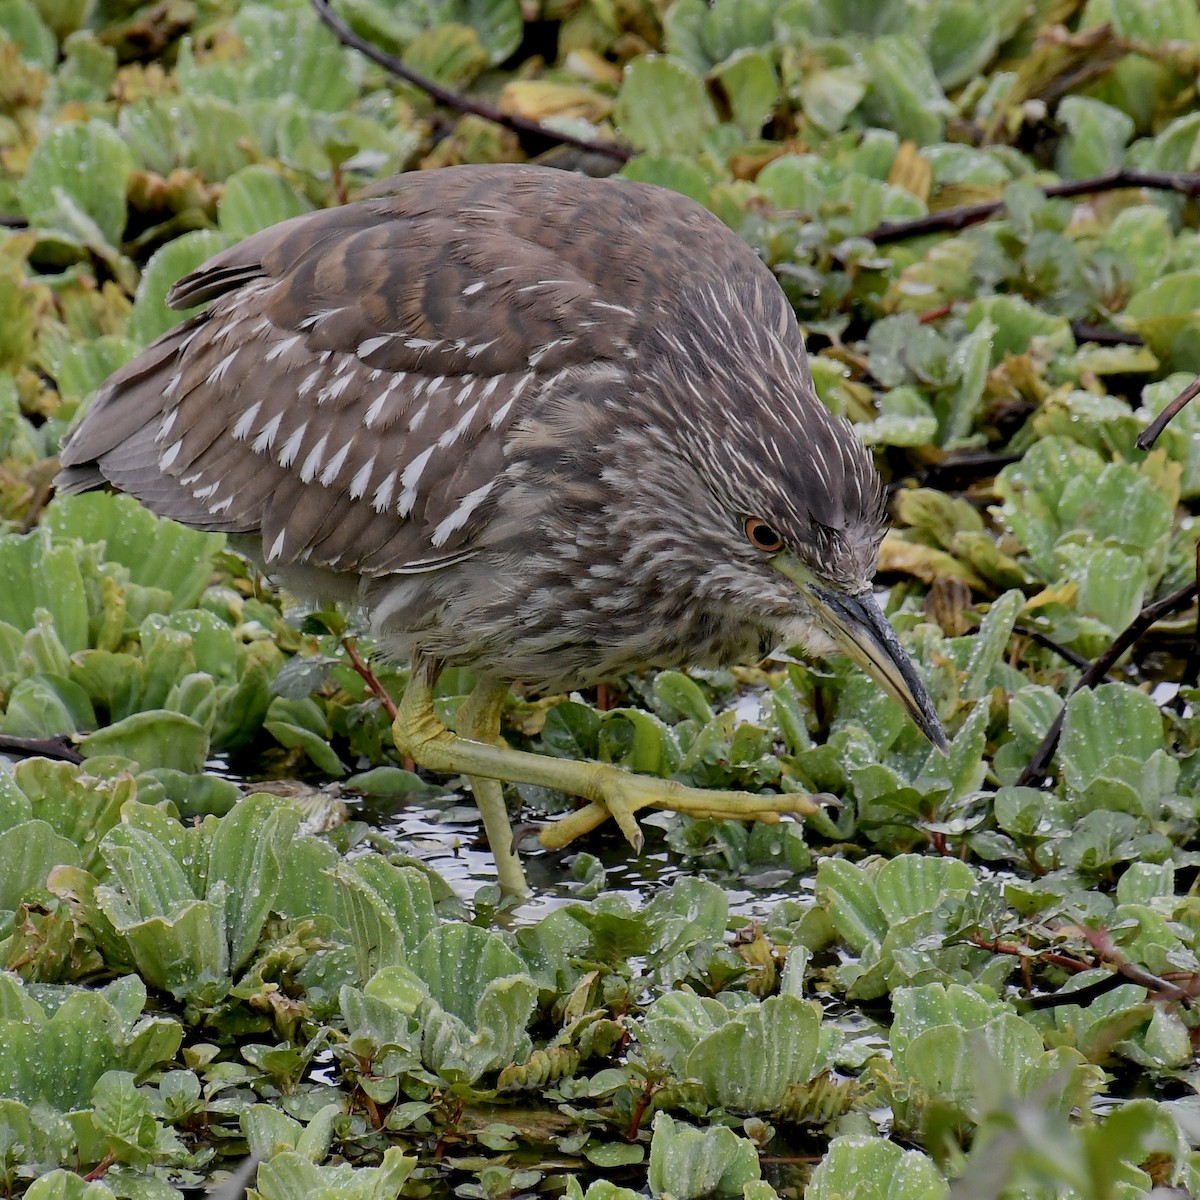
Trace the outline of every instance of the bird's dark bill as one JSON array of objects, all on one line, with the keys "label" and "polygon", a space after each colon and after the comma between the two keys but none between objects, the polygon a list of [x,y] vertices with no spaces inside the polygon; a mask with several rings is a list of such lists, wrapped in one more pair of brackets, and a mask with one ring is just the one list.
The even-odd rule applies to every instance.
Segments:
[{"label": "bird's dark bill", "polygon": [[811,584],[805,591],[815,601],[822,623],[848,656],[902,706],[917,726],[933,745],[944,751],[948,749],[947,737],[925,686],[918,674],[914,663],[902,646],[888,621],[870,593],[854,596]]}]

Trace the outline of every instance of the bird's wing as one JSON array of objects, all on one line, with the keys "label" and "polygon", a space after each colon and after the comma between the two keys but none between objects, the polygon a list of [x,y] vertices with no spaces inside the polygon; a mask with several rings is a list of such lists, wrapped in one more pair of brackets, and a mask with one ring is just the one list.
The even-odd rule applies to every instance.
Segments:
[{"label": "bird's wing", "polygon": [[210,301],[209,308],[163,336],[107,382],[63,452],[61,487],[80,491],[105,481],[136,496],[153,510],[199,528],[261,534],[267,564],[306,563],[371,574],[434,568],[467,553],[505,472],[505,434],[541,393],[583,363],[626,360],[636,324],[632,310],[606,302],[601,279],[534,240],[535,229],[513,225],[505,207],[424,186],[405,188],[399,195],[306,215],[264,231],[214,258],[175,287],[171,301],[179,308]]}]

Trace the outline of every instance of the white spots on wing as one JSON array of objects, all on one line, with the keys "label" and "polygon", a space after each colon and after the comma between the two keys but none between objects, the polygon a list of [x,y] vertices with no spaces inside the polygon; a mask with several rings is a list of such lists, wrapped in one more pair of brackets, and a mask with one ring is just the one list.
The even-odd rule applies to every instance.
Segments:
[{"label": "white spots on wing", "polygon": [[178,456],[183,444],[183,438],[177,440],[169,447],[164,451],[159,460],[159,468],[164,471],[168,470],[175,461]]},{"label": "white spots on wing", "polygon": [[156,443],[160,443],[166,440],[170,433],[174,425],[178,415],[178,409],[174,409],[163,416],[155,438]]},{"label": "white spots on wing", "polygon": [[310,372],[300,384],[296,394],[298,399],[303,399],[316,385],[324,374],[322,369],[319,367]]},{"label": "white spots on wing", "polygon": [[208,375],[205,382],[209,386],[214,385],[220,381],[228,371],[234,360],[237,356],[240,350],[235,349],[221,359]]},{"label": "white spots on wing", "polygon": [[484,288],[485,284],[483,281],[477,281],[463,288],[461,292],[462,296],[469,296],[474,295]]},{"label": "white spots on wing", "polygon": [[381,513],[386,510],[390,503],[397,479],[397,470],[392,470],[382,482],[377,489],[372,500],[372,506],[376,511]]},{"label": "white spots on wing", "polygon": [[482,391],[481,399],[487,401],[491,397],[498,387],[500,380],[500,376],[492,376],[485,385]]},{"label": "white spots on wing", "polygon": [[354,377],[351,373],[342,374],[330,384],[320,390],[317,399],[319,404],[338,399],[353,381]]},{"label": "white spots on wing", "polygon": [[406,348],[420,352],[434,349],[442,345],[443,339],[435,338],[431,339],[414,337],[406,339],[404,344]]},{"label": "white spots on wing", "polygon": [[524,285],[516,289],[517,294],[521,294],[539,291],[544,287],[551,285],[558,281],[535,281],[534,283]]},{"label": "white spots on wing", "polygon": [[561,338],[557,338],[547,343],[530,353],[528,357],[528,365],[532,368],[536,368],[543,358],[550,352],[560,346],[568,344],[573,339]]},{"label": "white spots on wing", "polygon": [[280,467],[287,468],[291,466],[297,457],[309,422],[305,421],[300,424],[290,435],[279,452],[278,461]]},{"label": "white spots on wing", "polygon": [[452,533],[463,527],[473,511],[480,505],[494,487],[496,481],[493,479],[470,492],[463,498],[455,509],[435,527],[431,540],[434,547],[439,548],[444,545]]},{"label": "white spots on wing", "polygon": [[460,406],[470,394],[474,387],[475,381],[472,376],[463,376],[464,385],[455,397],[453,402],[456,406]]},{"label": "white spots on wing", "polygon": [[163,398],[169,400],[173,397],[182,379],[182,371],[176,371],[171,376],[163,392]]},{"label": "white spots on wing", "polygon": [[364,417],[364,428],[371,429],[376,424],[391,394],[405,380],[405,372],[394,374],[389,382],[370,405]]},{"label": "white spots on wing", "polygon": [[321,309],[300,321],[299,328],[304,329],[312,329],[320,322],[329,318],[337,315],[344,311],[344,307],[334,307]]},{"label": "white spots on wing", "polygon": [[436,446],[431,445],[411,460],[405,468],[401,478],[401,482],[403,489],[397,503],[397,513],[403,517],[408,516],[414,506],[417,494],[417,486],[426,465]]},{"label": "white spots on wing", "polygon": [[214,495],[218,491],[220,484],[219,480],[204,487],[193,490],[192,494],[195,499],[203,501],[208,499]]},{"label": "white spots on wing", "polygon": [[356,352],[359,358],[365,358],[388,344],[393,339],[394,335],[381,335],[365,339],[358,344]]},{"label": "white spots on wing", "polygon": [[633,319],[636,315],[635,312],[631,309],[623,305],[597,300],[591,302],[594,308],[615,312]]},{"label": "white spots on wing", "polygon": [[321,466],[321,462],[328,442],[328,436],[326,432],[315,444],[310,450],[301,466],[300,475],[303,482],[307,483],[313,480]]},{"label": "white spots on wing", "polygon": [[427,399],[417,408],[410,418],[408,424],[408,431],[412,433],[417,431],[423,423],[430,409],[430,403]]},{"label": "white spots on wing", "polygon": [[349,489],[350,498],[357,499],[364,495],[369,485],[376,459],[373,455],[356,473],[351,482]]},{"label": "white spots on wing", "polygon": [[282,529],[276,537],[266,555],[267,561],[276,561],[281,557],[284,548],[286,535],[286,529]]},{"label": "white spots on wing", "polygon": [[446,430],[438,439],[436,445],[443,448],[451,446],[469,429],[480,406],[481,401],[476,401],[453,426]]},{"label": "white spots on wing", "polygon": [[346,442],[330,459],[321,473],[320,482],[327,487],[331,486],[336,479],[345,461],[349,451],[353,443],[353,439]]},{"label": "white spots on wing", "polygon": [[508,397],[492,416],[489,422],[489,428],[498,429],[507,417],[512,407],[531,381],[536,377],[531,373],[527,373],[521,376]]},{"label": "white spots on wing", "polygon": [[474,358],[486,351],[499,340],[494,338],[486,342],[465,346],[465,351],[469,358]]},{"label": "white spots on wing", "polygon": [[267,362],[273,362],[287,352],[300,341],[300,335],[293,335],[274,344],[264,357]]},{"label": "white spots on wing", "polygon": [[271,449],[282,420],[282,412],[270,419],[262,428],[253,444],[252,449],[255,453],[261,454]]},{"label": "white spots on wing", "polygon": [[209,506],[208,510],[211,515],[217,515],[228,510],[232,506],[233,496],[231,495]]},{"label": "white spots on wing", "polygon": [[247,438],[261,408],[263,402],[260,400],[251,405],[241,416],[233,427],[232,436],[235,440],[243,441]]}]

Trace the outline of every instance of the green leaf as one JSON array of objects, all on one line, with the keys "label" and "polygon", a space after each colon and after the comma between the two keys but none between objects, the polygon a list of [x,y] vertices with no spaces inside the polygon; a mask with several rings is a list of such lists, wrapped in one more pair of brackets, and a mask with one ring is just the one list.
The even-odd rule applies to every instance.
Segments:
[{"label": "green leaf", "polygon": [[1156,279],[1131,297],[1120,319],[1121,326],[1144,338],[1159,358],[1171,369],[1196,373],[1200,370],[1200,269],[1187,269],[1168,273]]},{"label": "green leaf", "polygon": [[815,1170],[805,1193],[806,1200],[849,1200],[853,1198],[876,1200],[941,1200],[949,1195],[949,1185],[931,1159],[917,1150],[906,1150],[880,1137],[849,1135],[835,1138]]},{"label": "green leaf", "polygon": [[636,59],[627,66],[614,115],[619,129],[635,148],[655,154],[695,152],[700,148],[704,135],[718,123],[702,78],[681,63],[667,58],[643,57]]},{"label": "green leaf", "polygon": [[45,888],[49,872],[57,865],[79,865],[80,853],[73,843],[58,835],[49,824],[41,820],[27,820],[0,832],[0,910],[15,910],[24,899],[32,897]]},{"label": "green leaf", "polygon": [[875,879],[875,896],[881,912],[889,926],[922,913],[931,912],[945,897],[965,895],[978,885],[976,876],[967,864],[948,858],[936,858],[905,853],[883,864]]},{"label": "green leaf", "polygon": [[423,941],[439,924],[428,876],[416,867],[396,866],[377,856],[368,856],[346,864],[345,870],[354,874],[361,882],[372,890],[396,922],[400,946],[404,955],[411,955]]},{"label": "green leaf", "polygon": [[933,8],[926,43],[932,67],[941,86],[950,89],[963,85],[982,72],[994,54],[999,39],[991,11],[968,0],[945,0]]},{"label": "green leaf", "polygon": [[[215,560],[225,543],[224,535],[204,533],[155,516],[130,497],[96,492],[80,495],[56,497],[47,510],[43,521],[55,543],[77,539],[85,543],[104,543],[106,560],[126,566],[131,583],[161,589],[169,593],[173,609],[194,609],[212,576]],[[76,558],[74,547],[64,546],[63,553]]]},{"label": "green leaf", "polygon": [[771,1112],[781,1107],[788,1087],[806,1082],[813,1076],[820,1045],[820,1017],[811,1003],[792,996],[772,996],[759,1006],[744,1011],[698,1041],[686,1058],[685,1076],[700,1081],[709,1103],[740,1112]]},{"label": "green leaf", "polygon": [[242,99],[288,97],[309,109],[334,112],[351,107],[356,97],[362,72],[362,60],[342,47],[335,36],[319,21],[310,9],[278,9],[256,4],[241,7],[234,22],[234,28],[246,47],[246,68],[239,78]]},{"label": "green leaf", "polygon": [[1114,758],[1125,756],[1144,763],[1161,745],[1163,734],[1162,716],[1151,697],[1127,684],[1114,683],[1078,691],[1069,698],[1058,755],[1068,785],[1077,791],[1082,791],[1092,782],[1108,773]]},{"label": "green leaf", "polygon": [[439,926],[430,931],[410,957],[409,964],[424,982],[431,996],[440,1005],[472,1027],[476,1026],[478,1008],[489,984],[494,980],[525,973],[520,957],[497,935],[480,928],[456,923]]},{"label": "green leaf", "polygon": [[13,43],[19,52],[21,59],[49,71],[53,69],[57,61],[58,48],[55,34],[45,23],[35,7],[26,0],[1,0],[0,5],[0,34],[4,39]]},{"label": "green leaf", "polygon": [[1065,126],[1069,133],[1059,142],[1055,164],[1059,174],[1066,178],[1085,178],[1117,169],[1122,165],[1125,147],[1135,132],[1135,122],[1128,114],[1108,104],[1084,96],[1068,95],[1059,103],[1056,119]]},{"label": "green leaf", "polygon": [[114,1192],[104,1183],[97,1181],[89,1182],[76,1172],[57,1168],[35,1180],[24,1194],[27,1200],[116,1200]]},{"label": "green leaf", "polygon": [[178,280],[231,244],[231,238],[212,230],[194,230],[170,241],[155,252],[147,263],[137,287],[128,334],[140,345],[147,344],[199,310],[200,306],[180,311],[169,308],[166,303],[166,294]]},{"label": "green leaf", "polygon": [[324,710],[311,698],[292,700],[277,696],[271,703],[263,726],[283,747],[302,749],[319,769],[330,776],[342,776],[347,770],[329,744],[330,732]]},{"label": "green leaf", "polygon": [[184,714],[167,710],[155,709],[134,714],[86,736],[80,741],[80,748],[85,757],[117,755],[135,761],[144,769],[163,767],[190,773],[200,773],[209,753],[209,737],[203,726]]},{"label": "green leaf", "polygon": [[863,56],[871,81],[864,108],[872,121],[895,131],[903,138],[922,144],[941,140],[945,118],[951,110],[924,50],[915,40],[906,35],[887,35],[866,44]]},{"label": "green leaf", "polygon": [[136,163],[127,145],[112,127],[98,120],[65,123],[49,130],[37,143],[18,189],[22,210],[33,226],[56,230],[87,243],[91,241],[89,226],[80,220],[80,214],[94,227],[109,247],[118,247],[126,222],[126,185]]},{"label": "green leaf", "polygon": [[733,121],[747,138],[759,137],[779,100],[779,85],[771,59],[760,50],[740,49],[714,70],[713,76],[727,99]]},{"label": "green leaf", "polygon": [[757,1152],[753,1143],[721,1125],[701,1130],[675,1121],[664,1112],[655,1114],[651,1144],[648,1182],[652,1196],[670,1196],[682,1200],[694,1200],[710,1194],[741,1196],[745,1184],[761,1178]]},{"label": "green leaf", "polygon": [[865,871],[844,860],[830,857],[821,860],[818,867],[816,886],[822,905],[840,936],[854,949],[861,950],[870,944],[882,942],[888,927],[887,920],[875,897],[873,882]]},{"label": "green leaf", "polygon": [[218,207],[218,221],[221,231],[232,238],[241,239],[286,219],[311,211],[312,205],[273,170],[260,164],[252,164],[237,172],[226,181]]},{"label": "green leaf", "polygon": [[225,925],[229,941],[229,968],[236,973],[248,962],[256,947],[267,919],[274,907],[283,868],[286,848],[296,835],[299,827],[299,812],[276,797],[260,793],[249,796],[219,821],[212,839],[208,872],[209,889],[217,882],[225,885]]}]

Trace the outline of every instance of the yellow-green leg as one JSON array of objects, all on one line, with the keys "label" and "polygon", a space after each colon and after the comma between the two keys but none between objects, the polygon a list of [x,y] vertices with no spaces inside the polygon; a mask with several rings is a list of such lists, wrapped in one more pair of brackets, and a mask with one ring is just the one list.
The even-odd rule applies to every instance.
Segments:
[{"label": "yellow-green leg", "polygon": [[[481,813],[487,839],[495,860],[501,890],[510,894],[525,894],[529,891],[522,865],[516,851],[515,841],[504,798],[502,783],[497,779],[470,773],[470,779],[474,800]],[[457,720],[459,739],[501,747],[500,728],[502,711],[508,689],[506,684],[482,679],[459,710]]]},{"label": "yellow-green leg", "polygon": [[[393,737],[399,750],[427,769],[443,773],[465,773],[475,779],[527,782],[577,795],[591,801],[590,805],[557,821],[542,832],[540,842],[549,849],[561,848],[612,816],[636,851],[641,849],[642,836],[633,814],[643,807],[656,806],[705,818],[777,821],[781,814],[812,815],[820,806],[810,795],[797,794],[763,796],[740,792],[693,789],[673,781],[632,774],[609,764],[563,760],[511,749],[499,744],[499,715],[505,689],[495,682],[481,681],[460,712],[460,734],[451,733],[437,717],[432,704],[432,684],[437,668],[430,660],[418,657],[393,726]],[[509,890],[523,890],[524,877],[512,851],[511,829],[499,789],[477,791],[490,844],[500,866],[502,858],[511,861],[501,874],[501,884]]]}]

